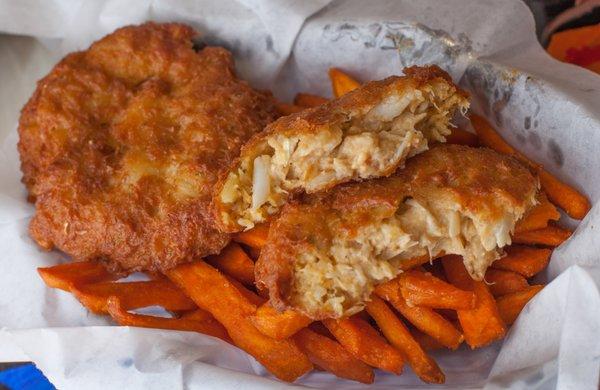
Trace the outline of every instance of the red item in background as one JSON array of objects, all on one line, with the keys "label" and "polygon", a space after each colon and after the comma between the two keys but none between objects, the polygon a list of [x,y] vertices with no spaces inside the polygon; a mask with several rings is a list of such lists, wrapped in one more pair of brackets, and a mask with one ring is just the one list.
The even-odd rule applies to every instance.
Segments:
[{"label": "red item in background", "polygon": [[548,53],[558,60],[578,65],[600,74],[600,24],[597,25],[582,27],[559,32],[552,35],[548,49]]}]

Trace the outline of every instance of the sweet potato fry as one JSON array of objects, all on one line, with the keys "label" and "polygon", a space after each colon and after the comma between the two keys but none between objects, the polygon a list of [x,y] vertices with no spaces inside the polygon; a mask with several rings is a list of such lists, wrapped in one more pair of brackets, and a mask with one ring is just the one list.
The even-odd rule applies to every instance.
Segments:
[{"label": "sweet potato fry", "polygon": [[548,265],[552,250],[545,248],[535,248],[524,246],[514,245],[506,249],[506,256],[492,263],[492,268],[502,270],[515,272],[522,275],[526,278],[532,277],[544,269]]},{"label": "sweet potato fry", "polygon": [[409,306],[401,294],[398,277],[386,283],[377,286],[375,290],[376,294],[390,303],[411,323],[420,330],[429,335],[448,348],[452,349],[456,349],[463,340],[463,335],[447,320],[442,316],[431,309],[426,307]]},{"label": "sweet potato fry", "polygon": [[82,284],[119,279],[119,276],[109,273],[102,264],[90,261],[75,262],[57,265],[50,267],[41,267],[37,269],[40,276],[48,287],[57,288],[69,292],[74,284]]},{"label": "sweet potato fry", "polygon": [[428,335],[413,327],[410,330],[410,332],[413,337],[425,351],[430,351],[439,350],[445,347],[432,337]]},{"label": "sweet potato fry", "polygon": [[565,211],[571,217],[577,219],[582,219],[587,213],[591,207],[589,200],[575,189],[561,181],[535,163],[530,160],[507,143],[485,119],[475,114],[471,114],[471,122],[477,133],[481,144],[502,153],[512,155],[524,162],[537,171],[539,176],[541,185],[551,202],[557,205]]},{"label": "sweet potato fry", "polygon": [[544,286],[540,285],[534,285],[523,290],[502,296],[497,299],[497,303],[500,314],[504,322],[510,325],[515,321],[522,310],[525,306]]},{"label": "sweet potato fry", "polygon": [[301,329],[309,325],[312,321],[311,319],[300,313],[291,310],[287,310],[283,312],[279,312],[267,302],[259,307],[255,315],[251,317],[252,322],[257,329],[267,336],[277,339],[285,339],[291,336]]},{"label": "sweet potato fry", "polygon": [[408,304],[412,306],[418,306],[442,309],[471,309],[475,307],[475,296],[473,292],[462,290],[433,276],[432,274],[416,270],[409,270],[399,275],[399,283],[401,294]]},{"label": "sweet potato fry", "polygon": [[300,349],[304,351],[308,356],[312,363],[328,371],[341,378],[345,378],[367,384],[373,383],[374,378],[374,374],[372,369],[367,365],[354,357],[337,342],[325,336],[319,334],[307,328],[299,330],[293,337]]},{"label": "sweet potato fry", "polygon": [[479,145],[479,141],[477,135],[467,131],[458,127],[456,127],[451,129],[451,133],[446,137],[446,142],[452,144],[466,145],[467,146],[475,147]]},{"label": "sweet potato fry", "polygon": [[515,227],[515,232],[518,233],[545,228],[551,220],[556,221],[560,218],[560,214],[554,205],[548,201],[548,199],[544,196],[542,200],[521,219],[517,223]]},{"label": "sweet potato fry", "polygon": [[124,326],[131,326],[149,328],[165,329],[187,331],[192,331],[216,337],[228,342],[231,342],[226,330],[222,325],[213,318],[200,321],[187,318],[169,318],[135,314],[127,312],[120,302],[119,298],[112,296],[107,301],[107,311],[118,324]]},{"label": "sweet potato fry", "polygon": [[232,277],[246,285],[252,286],[254,283],[254,263],[242,248],[236,242],[231,243],[217,255],[209,256],[205,261],[222,272]]},{"label": "sweet potato fry", "polygon": [[406,327],[393,311],[388,307],[386,303],[374,294],[367,305],[366,309],[373,318],[390,344],[402,352],[415,373],[424,381],[428,383],[444,383],[445,376],[435,361],[429,356],[425,352]]},{"label": "sweet potato fry", "polygon": [[571,236],[572,232],[566,229],[554,225],[550,225],[545,228],[517,233],[513,237],[513,242],[518,244],[537,245],[549,246],[554,247],[558,246],[568,239]]},{"label": "sweet potato fry", "polygon": [[399,264],[401,270],[405,271],[411,269],[418,267],[431,261],[431,258],[427,255],[422,255],[424,256],[420,256],[404,260]]},{"label": "sweet potato fry", "polygon": [[499,270],[490,268],[486,271],[485,280],[488,284],[489,288],[492,294],[496,297],[523,290],[529,286],[525,277],[515,272]]},{"label": "sweet potato fry", "polygon": [[111,296],[115,296],[119,301],[121,306],[126,310],[152,306],[161,306],[168,310],[174,311],[185,310],[191,310],[197,307],[194,302],[184,294],[169,280],[150,280],[152,281],[128,282],[102,282],[82,285],[78,284],[73,285],[71,292],[83,305],[91,311],[98,314],[103,314],[107,313],[107,308],[108,300]]},{"label": "sweet potato fry", "polygon": [[306,108],[310,108],[318,106],[324,104],[329,100],[325,98],[317,95],[315,95],[304,93],[298,93],[294,100],[294,104],[301,107]]},{"label": "sweet potato fry", "polygon": [[459,310],[457,311],[460,324],[463,330],[465,339],[468,345],[472,348],[476,348],[481,347],[504,337],[506,330],[505,325],[501,318],[495,301],[485,282],[472,280],[469,275],[463,264],[463,259],[459,256],[445,256],[442,260],[447,278],[450,282],[461,289],[473,291],[476,296],[476,308],[469,310]]},{"label": "sweet potato fry", "polygon": [[341,70],[337,68],[331,68],[329,71],[329,75],[332,85],[333,94],[336,98],[341,96],[359,87],[360,83],[350,76]]},{"label": "sweet potato fry", "polygon": [[292,104],[280,102],[276,102],[275,107],[280,114],[286,116],[303,110],[305,108]]},{"label": "sweet potato fry", "polygon": [[247,245],[253,248],[262,248],[265,244],[268,236],[269,228],[269,224],[260,224],[249,230],[235,234],[233,237],[234,241]]},{"label": "sweet potato fry", "polygon": [[173,281],[201,308],[211,313],[226,329],[231,338],[237,346],[252,355],[274,375],[284,381],[293,381],[311,370],[313,365],[308,358],[297,346],[292,340],[276,340],[264,335],[253,326],[249,317],[255,314],[257,308],[233,283],[217,270],[202,261],[198,261],[182,265],[167,271],[167,276]]},{"label": "sweet potato fry", "polygon": [[338,320],[329,319],[322,322],[345,349],[358,359],[371,366],[390,372],[397,374],[401,373],[403,365],[403,358],[401,353],[386,342],[384,338],[372,327],[365,320],[355,317],[349,317],[349,318]]}]

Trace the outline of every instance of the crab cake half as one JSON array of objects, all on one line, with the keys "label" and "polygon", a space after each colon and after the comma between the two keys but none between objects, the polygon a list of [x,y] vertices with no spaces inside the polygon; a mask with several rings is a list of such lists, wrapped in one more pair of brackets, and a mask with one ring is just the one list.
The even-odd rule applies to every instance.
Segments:
[{"label": "crab cake half", "polygon": [[281,118],[267,127],[264,132],[254,137],[243,147],[240,157],[235,161],[216,187],[214,201],[217,220],[224,231],[234,232],[251,228],[276,213],[292,194],[300,192],[313,193],[331,188],[340,183],[390,175],[410,157],[426,150],[430,141],[443,142],[450,131],[450,121],[455,111],[468,109],[466,94],[453,84],[448,74],[436,66],[406,68],[404,77],[393,77],[369,83],[337,99],[318,107]]},{"label": "crab cake half", "polygon": [[274,119],[274,109],[270,97],[253,90],[247,83],[236,78],[231,54],[223,48],[207,47],[197,53],[193,48],[194,30],[183,24],[147,24],[122,28],[93,44],[88,50],[67,55],[39,84],[36,91],[22,111],[19,127],[19,148],[23,178],[37,209],[29,227],[31,236],[44,249],[58,248],[78,260],[99,259],[118,271],[167,269],[179,263],[217,252],[228,243],[229,237],[216,229],[210,205],[219,170],[226,168],[238,154],[243,143]]},{"label": "crab cake half", "polygon": [[394,278],[399,273],[403,261],[419,256],[435,257],[444,254],[462,255],[467,269],[474,279],[482,279],[488,266],[501,255],[501,248],[511,242],[511,234],[517,221],[536,203],[538,181],[527,168],[511,157],[501,155],[491,150],[452,145],[440,145],[409,160],[404,168],[394,176],[339,186],[328,193],[305,197],[304,201],[287,204],[271,226],[267,242],[256,265],[256,282],[269,289],[271,303],[278,309],[293,308],[315,319],[337,318],[360,311],[376,285]]}]

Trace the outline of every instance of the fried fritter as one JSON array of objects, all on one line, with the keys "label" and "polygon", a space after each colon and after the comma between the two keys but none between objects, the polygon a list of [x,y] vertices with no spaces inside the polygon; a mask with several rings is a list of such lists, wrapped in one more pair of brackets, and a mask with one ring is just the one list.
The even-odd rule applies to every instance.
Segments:
[{"label": "fried fritter", "polygon": [[340,183],[390,175],[408,158],[427,149],[430,141],[443,142],[450,131],[449,124],[454,112],[468,109],[466,94],[453,84],[448,74],[436,66],[406,68],[404,77],[393,77],[369,83],[342,97],[321,106],[281,118],[267,127],[264,132],[254,137],[243,148],[240,155],[216,187],[214,201],[217,219],[223,230],[232,232],[247,229],[275,214],[292,194],[300,192],[313,193],[331,188]]},{"label": "fried fritter", "polygon": [[511,242],[510,234],[516,223],[536,202],[538,181],[527,168],[511,157],[501,155],[491,150],[452,145],[440,145],[410,159],[394,176],[357,183],[342,185],[324,194],[317,194],[284,206],[280,216],[272,223],[267,242],[256,265],[256,281],[269,290],[271,303],[278,309],[293,308],[315,319],[336,318],[361,311],[376,284],[395,278],[403,261],[419,256],[434,257],[444,253],[462,255],[467,269],[473,278],[482,279],[487,267],[500,256],[501,248]]},{"label": "fried fritter", "polygon": [[19,127],[19,147],[25,183],[37,211],[30,224],[30,234],[39,245],[48,250],[56,247],[78,260],[96,259],[104,261],[114,271],[163,270],[191,259],[219,252],[230,239],[215,228],[210,205],[212,191],[221,168],[226,168],[239,153],[241,145],[275,118],[275,111],[271,97],[253,90],[247,83],[236,78],[231,54],[223,48],[207,47],[197,53],[193,47],[194,30],[184,24],[147,24],[122,28],[93,44],[88,50],[67,55],[39,84],[36,91],[22,111]]}]

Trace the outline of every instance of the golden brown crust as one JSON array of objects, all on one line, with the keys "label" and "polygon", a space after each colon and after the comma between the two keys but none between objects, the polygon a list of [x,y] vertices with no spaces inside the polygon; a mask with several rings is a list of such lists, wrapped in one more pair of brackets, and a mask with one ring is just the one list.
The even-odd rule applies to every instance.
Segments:
[{"label": "golden brown crust", "polygon": [[[502,217],[504,207],[525,207],[528,200],[534,196],[537,190],[537,181],[525,167],[514,158],[499,154],[489,149],[452,145],[439,145],[408,160],[406,166],[391,177],[341,185],[326,193],[316,194],[286,205],[277,219],[272,222],[267,242],[256,265],[256,282],[269,290],[271,302],[277,309],[282,310],[292,307],[290,294],[294,281],[294,263],[300,254],[312,251],[327,252],[334,237],[346,236],[351,237],[360,227],[375,223],[393,215],[406,198],[421,199],[435,199],[439,202],[458,202],[463,210],[477,215],[490,222]],[[326,318],[330,313],[313,313],[313,318]],[[331,230],[331,226],[336,226],[336,231]]]},{"label": "golden brown crust", "polygon": [[23,179],[36,206],[36,213],[30,225],[30,234],[44,249],[59,248],[78,260],[97,259],[105,261],[115,270],[163,270],[193,258],[218,252],[228,241],[230,237],[215,230],[210,206],[212,189],[220,169],[228,166],[246,140],[274,118],[275,112],[270,97],[255,91],[234,75],[232,55],[224,48],[208,47],[197,53],[192,47],[193,29],[184,24],[147,24],[122,28],[93,44],[88,50],[68,55],[40,82],[34,94],[22,111],[19,127],[19,151],[21,156]]},{"label": "golden brown crust", "polygon": [[[312,134],[317,133],[324,127],[333,128],[345,122],[350,116],[364,115],[372,108],[394,92],[400,93],[416,89],[438,78],[443,79],[453,86],[461,96],[468,97],[467,93],[454,85],[449,75],[435,64],[423,67],[415,66],[404,69],[405,76],[391,76],[382,80],[372,81],[351,92],[317,107],[307,109],[278,119],[267,126],[264,131],[256,134],[242,147],[240,154],[231,164],[229,169],[223,171],[215,188],[213,198],[216,220],[220,229],[226,232],[235,232],[240,230],[239,226],[232,221],[225,221],[222,217],[223,213],[227,213],[227,206],[220,199],[220,195],[229,173],[237,171],[242,160],[249,156],[255,157],[263,153],[267,147],[267,140],[274,134],[290,137],[299,134]],[[381,172],[381,176],[390,176],[395,170],[396,166],[392,166]],[[324,190],[332,188],[342,182],[332,180]]]}]

